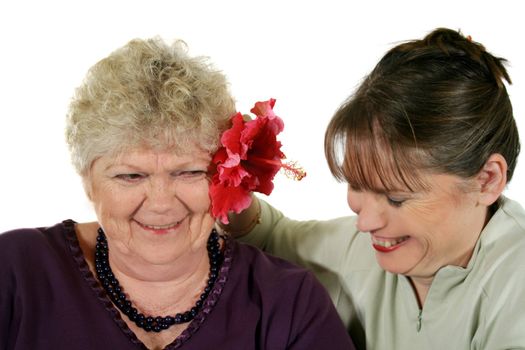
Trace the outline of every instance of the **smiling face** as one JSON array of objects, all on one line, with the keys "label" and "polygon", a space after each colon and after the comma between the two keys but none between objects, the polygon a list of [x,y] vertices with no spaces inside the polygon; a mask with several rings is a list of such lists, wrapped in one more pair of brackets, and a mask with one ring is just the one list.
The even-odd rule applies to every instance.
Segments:
[{"label": "smiling face", "polygon": [[94,162],[88,175],[84,178],[87,194],[93,203],[100,225],[106,233],[112,256],[141,264],[168,264],[197,252],[206,252],[206,241],[215,222],[209,213],[210,202],[208,192],[207,169],[211,158],[209,154],[195,147],[185,155],[178,155],[171,151],[159,151],[146,148],[134,149],[117,157],[103,156]]},{"label": "smiling face", "polygon": [[472,254],[474,247],[487,218],[488,210],[486,206],[479,204],[477,190],[465,191],[466,180],[456,176],[441,174],[424,174],[421,179],[432,186],[425,191],[398,191],[386,192],[366,190],[357,191],[349,187],[348,200],[350,207],[358,216],[357,224],[358,230],[371,234],[371,243],[376,252],[377,261],[382,268],[390,272],[418,278],[431,278],[442,267],[447,265],[466,266]]}]

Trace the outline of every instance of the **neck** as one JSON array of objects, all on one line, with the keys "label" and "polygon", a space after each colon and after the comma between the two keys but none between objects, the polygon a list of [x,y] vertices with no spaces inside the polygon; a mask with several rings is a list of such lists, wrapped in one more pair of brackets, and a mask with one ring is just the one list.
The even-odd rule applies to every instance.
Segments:
[{"label": "neck", "polygon": [[[148,314],[161,315],[172,314],[193,307],[202,292],[208,281],[210,270],[210,260],[205,243],[194,250],[189,250],[175,260],[164,263],[150,262],[135,255],[122,254],[118,249],[108,251],[109,265],[113,274],[120,284],[128,298],[140,311]],[[111,245],[108,239],[107,246]]]},{"label": "neck", "polygon": [[[206,242],[201,249],[191,250],[186,257],[178,259],[176,264],[155,264],[147,263],[147,267],[141,266],[137,269],[130,269],[125,265],[126,259],[119,258],[119,253],[109,252],[110,266],[123,288],[125,293],[135,306],[140,308],[144,313],[171,315],[189,309],[201,295],[208,280],[210,263],[207,253]],[[97,235],[98,223],[77,224],[75,228],[80,247],[87,263],[94,276],[97,276],[94,258]],[[134,266],[141,265],[134,261],[127,266]],[[163,312],[154,312],[158,310]]]},{"label": "neck", "polygon": [[422,308],[424,304],[435,275],[441,267],[449,265],[465,268],[467,267],[473,255],[475,247],[482,231],[490,219],[493,213],[486,207],[478,207],[479,215],[473,216],[475,218],[466,224],[465,222],[465,229],[463,233],[465,238],[461,245],[463,249],[458,249],[453,260],[441,261],[429,270],[432,271],[432,275],[426,276],[407,276],[411,283],[417,298],[420,307]]},{"label": "neck", "polygon": [[[158,332],[167,329],[173,325],[189,322],[197,315],[217,279],[219,267],[222,261],[222,256],[220,249],[219,236],[215,230],[209,235],[206,246],[209,260],[209,277],[204,285],[203,292],[199,295],[193,287],[201,280],[193,274],[190,279],[185,279],[183,284],[172,281],[150,281],[138,280],[124,274],[120,277],[112,269],[109,261],[108,242],[104,232],[99,227],[95,252],[96,274],[101,284],[110,299],[119,309],[125,315],[139,327],[148,332],[152,331]],[[167,314],[172,313],[175,308],[187,306],[190,300],[196,300],[190,310],[177,313],[175,316],[150,316],[154,313]],[[128,284],[127,294],[118,278],[127,278]],[[128,296],[130,289],[136,293],[134,300],[129,300]],[[136,308],[132,305],[139,306]]]},{"label": "neck", "polygon": [[207,275],[209,270],[209,262],[207,250],[205,245],[195,251],[189,251],[175,260],[165,263],[153,263],[139,257],[119,254],[118,250],[111,250],[111,242],[108,243],[110,247],[109,254],[109,260],[111,268],[115,274],[131,281],[135,281],[141,283],[175,285],[184,284],[188,281],[194,281],[195,277]]},{"label": "neck", "polygon": [[[205,249],[202,256],[197,259],[192,259],[187,263],[183,264],[186,268],[178,273],[169,272],[171,266],[156,266],[150,270],[155,272],[148,276],[134,270],[129,269],[128,266],[120,264],[114,264],[110,256],[110,265],[114,274],[119,281],[125,292],[136,306],[143,312],[156,315],[161,314],[173,314],[187,309],[192,307],[206,285],[208,278],[210,265]],[[147,270],[147,265],[143,270]]]}]

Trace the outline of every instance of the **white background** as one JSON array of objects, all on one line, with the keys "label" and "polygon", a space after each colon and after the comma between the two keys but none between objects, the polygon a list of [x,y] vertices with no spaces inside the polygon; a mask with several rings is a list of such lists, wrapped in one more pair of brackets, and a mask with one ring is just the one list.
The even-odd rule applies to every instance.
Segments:
[{"label": "white background", "polygon": [[[508,88],[521,134],[525,136],[525,62],[523,12],[518,9],[518,2],[492,1],[337,1],[197,1],[110,1],[2,1],[0,8],[0,100],[0,232],[13,228],[50,225],[67,218],[83,221],[95,219],[91,206],[84,195],[80,180],[71,166],[63,134],[66,109],[75,87],[79,85],[88,67],[134,37],[145,38],[158,35],[167,40],[179,38],[188,42],[190,53],[208,55],[228,77],[240,111],[247,113],[255,101],[276,97],[275,112],[285,120],[285,130],[280,136],[287,158],[299,161],[309,173],[301,183],[277,175],[275,192],[267,199],[292,217],[299,219],[323,219],[350,213],[346,203],[345,185],[336,183],[328,172],[323,152],[324,130],[333,112],[388,49],[400,41],[420,38],[433,29],[442,26],[458,29],[482,43],[492,52],[509,60],[509,73],[515,83]],[[505,193],[510,197],[521,200],[525,197],[525,156],[522,155],[513,181]]]}]

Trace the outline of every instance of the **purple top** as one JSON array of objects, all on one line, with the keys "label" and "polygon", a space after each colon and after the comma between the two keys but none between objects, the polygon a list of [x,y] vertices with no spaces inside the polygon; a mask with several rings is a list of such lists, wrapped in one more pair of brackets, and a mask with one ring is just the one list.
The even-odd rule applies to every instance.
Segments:
[{"label": "purple top", "polygon": [[[73,221],[68,220],[49,228],[22,229],[0,234],[0,349],[147,349],[127,326],[89,269],[78,243]],[[216,282],[202,309],[181,335],[164,349],[302,349],[354,349],[349,338],[326,292],[310,273],[285,261],[266,254],[253,247],[226,239],[224,262]]]}]

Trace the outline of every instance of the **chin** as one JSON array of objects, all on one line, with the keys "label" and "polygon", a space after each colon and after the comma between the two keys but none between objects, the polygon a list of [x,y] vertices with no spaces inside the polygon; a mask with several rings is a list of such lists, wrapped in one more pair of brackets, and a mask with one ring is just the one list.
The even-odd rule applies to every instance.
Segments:
[{"label": "chin", "polygon": [[410,271],[410,267],[409,266],[408,268],[406,264],[400,264],[399,262],[399,258],[396,262],[396,259],[392,258],[387,258],[379,256],[376,255],[376,259],[380,267],[384,270],[393,274],[397,274],[406,275],[407,272]]}]

